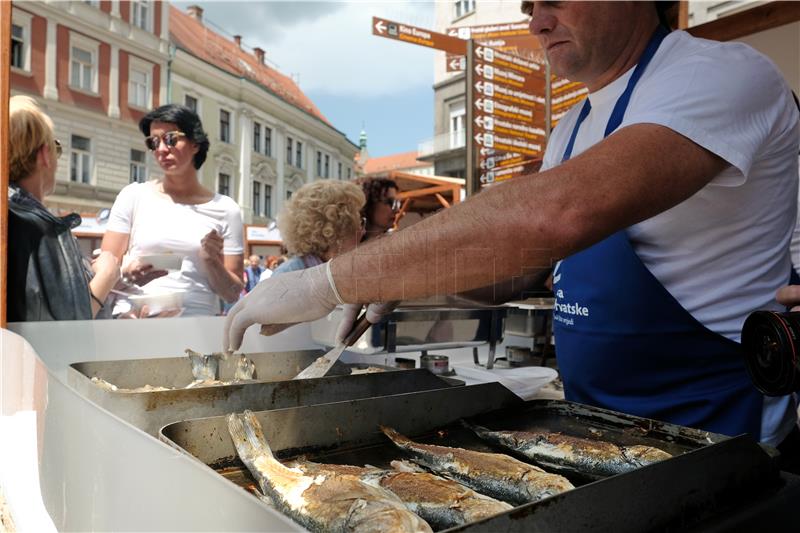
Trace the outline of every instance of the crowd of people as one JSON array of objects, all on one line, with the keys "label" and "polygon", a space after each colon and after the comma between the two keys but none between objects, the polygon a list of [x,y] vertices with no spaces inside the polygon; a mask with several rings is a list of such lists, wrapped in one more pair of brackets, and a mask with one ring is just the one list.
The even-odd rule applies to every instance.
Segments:
[{"label": "crowd of people", "polygon": [[[316,265],[355,247],[367,233],[371,236],[388,231],[395,222],[397,184],[380,178],[364,178],[357,183],[322,180],[301,187],[279,215],[279,227],[285,239],[285,255],[262,257],[254,253],[245,259],[241,209],[232,198],[205,188],[198,176],[209,149],[208,137],[197,114],[184,106],[169,104],[150,111],[138,125],[163,176],[143,183],[132,183],[121,190],[113,204],[100,249],[93,258],[84,257],[71,230],[81,223],[80,215],[54,216],[44,205],[45,198],[54,190],[61,145],[55,137],[52,121],[31,97],[15,96],[10,99],[10,132],[8,321],[63,320],[117,317],[130,318],[219,315],[273,274]],[[155,302],[162,295],[180,295],[161,305],[135,302]],[[165,256],[176,260],[168,269],[154,259]]]}]

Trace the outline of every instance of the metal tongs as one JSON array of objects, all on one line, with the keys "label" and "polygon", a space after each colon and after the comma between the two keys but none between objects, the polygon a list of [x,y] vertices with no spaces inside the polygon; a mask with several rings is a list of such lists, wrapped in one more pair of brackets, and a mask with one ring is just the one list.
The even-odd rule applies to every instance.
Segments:
[{"label": "metal tongs", "polygon": [[354,324],[349,334],[325,355],[317,359],[292,379],[307,379],[324,377],[338,360],[346,348],[354,344],[366,331],[372,325],[366,318],[366,312],[363,312]]}]

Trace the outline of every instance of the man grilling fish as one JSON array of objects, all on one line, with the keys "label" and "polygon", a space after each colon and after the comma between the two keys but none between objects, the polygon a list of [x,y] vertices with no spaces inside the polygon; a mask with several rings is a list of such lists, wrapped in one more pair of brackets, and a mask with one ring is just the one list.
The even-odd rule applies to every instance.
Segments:
[{"label": "man grilling fish", "polygon": [[765,398],[751,385],[740,354],[740,331],[747,314],[758,309],[780,309],[773,296],[790,278],[789,246],[796,210],[800,125],[789,87],[771,61],[746,45],[697,39],[682,31],[669,31],[660,21],[664,2],[521,2],[555,74],[587,85],[589,97],[569,111],[550,137],[541,172],[500,184],[405,229],[320,266],[266,281],[231,310],[225,324],[225,348],[238,349],[248,326],[262,323],[262,332],[273,333],[297,323],[320,318],[342,303],[369,303],[369,319],[374,322],[393,309],[387,302],[490,288],[504,282],[521,292],[519,277],[553,269],[554,331],[566,399],[728,435],[746,433],[763,442],[778,446],[797,429],[795,405],[789,397]]}]

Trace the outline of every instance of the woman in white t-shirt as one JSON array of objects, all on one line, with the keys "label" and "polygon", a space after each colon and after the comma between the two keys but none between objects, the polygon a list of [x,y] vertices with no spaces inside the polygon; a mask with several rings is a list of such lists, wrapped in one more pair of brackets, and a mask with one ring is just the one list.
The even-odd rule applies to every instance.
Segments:
[{"label": "woman in white t-shirt", "polygon": [[[235,303],[243,287],[243,239],[240,209],[230,197],[209,191],[199,181],[197,171],[205,160],[209,145],[208,138],[196,113],[186,107],[170,104],[151,111],[138,124],[145,137],[145,144],[153,153],[164,174],[163,179],[127,185],[119,194],[113,206],[101,249],[110,251],[118,258],[128,254],[122,270],[124,278],[138,285],[148,294],[183,291],[183,316],[220,314],[219,299]],[[169,272],[156,269],[137,258],[157,253],[176,253],[183,257],[180,270]]]}]

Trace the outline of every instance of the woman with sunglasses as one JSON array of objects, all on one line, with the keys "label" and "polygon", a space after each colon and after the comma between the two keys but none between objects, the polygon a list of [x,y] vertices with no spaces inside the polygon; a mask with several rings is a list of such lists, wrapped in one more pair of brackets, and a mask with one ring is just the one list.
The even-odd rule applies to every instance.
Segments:
[{"label": "woman with sunglasses", "polygon": [[367,201],[362,210],[362,215],[366,220],[366,232],[362,241],[366,241],[381,236],[393,228],[400,207],[400,203],[396,196],[398,192],[398,187],[395,181],[386,178],[363,177],[354,181],[361,187]]},{"label": "woman with sunglasses", "polygon": [[43,204],[45,197],[53,192],[58,159],[61,155],[61,145],[54,135],[52,121],[31,97],[14,95],[9,102],[9,210],[7,304],[9,322],[26,321],[90,319],[98,313],[108,293],[119,278],[119,264],[111,253],[103,252],[89,265],[70,230],[81,223],[81,217],[75,213],[59,218],[50,213]]},{"label": "woman with sunglasses", "polygon": [[[243,287],[243,233],[240,209],[230,197],[212,192],[199,181],[197,172],[206,159],[209,142],[198,115],[187,107],[171,104],[156,108],[141,119],[139,127],[145,137],[145,143],[163,172],[163,178],[126,186],[119,194],[112,209],[102,247],[121,259],[127,253],[122,273],[126,280],[140,286],[146,294],[183,292],[183,316],[215,315],[220,313],[219,298],[227,302],[236,302]],[[158,253],[180,254],[183,258],[180,270],[169,272],[156,269],[137,258]]]},{"label": "woman with sunglasses", "polygon": [[365,198],[360,188],[355,183],[330,180],[320,180],[303,186],[292,196],[278,216],[277,223],[284,243],[292,257],[276,268],[273,275],[291,271],[300,270],[324,263],[339,254],[352,250],[363,237],[365,223],[360,214]]}]

